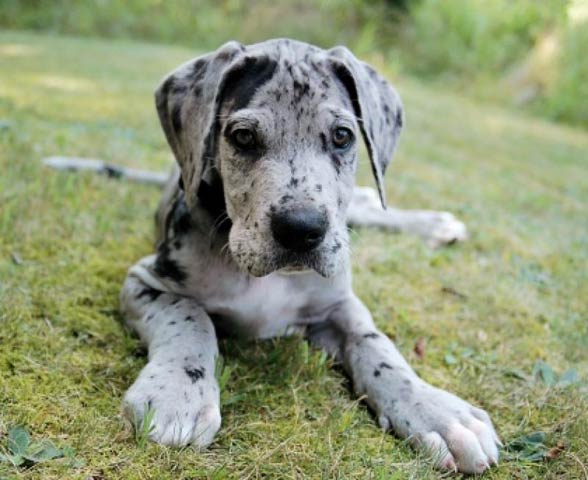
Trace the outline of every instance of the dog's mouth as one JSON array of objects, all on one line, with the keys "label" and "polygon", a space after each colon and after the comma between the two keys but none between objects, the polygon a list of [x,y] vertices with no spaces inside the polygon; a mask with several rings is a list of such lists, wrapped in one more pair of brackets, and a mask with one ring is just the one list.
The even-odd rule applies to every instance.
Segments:
[{"label": "dog's mouth", "polygon": [[288,275],[295,275],[307,273],[313,271],[324,277],[332,276],[335,272],[332,263],[327,261],[318,249],[317,251],[300,254],[296,254],[289,252],[283,252],[277,256],[274,262],[274,271]]},{"label": "dog's mouth", "polygon": [[330,277],[335,273],[335,269],[332,263],[325,262],[321,255],[316,254],[295,255],[283,253],[275,256],[258,258],[256,262],[241,264],[241,268],[251,275],[258,277],[266,276],[274,272],[285,275],[300,275],[315,272],[324,277]]},{"label": "dog's mouth", "polygon": [[277,272],[283,274],[288,275],[292,275],[303,274],[308,273],[314,271],[313,269],[301,264],[293,264],[295,265],[290,265],[279,269]]}]

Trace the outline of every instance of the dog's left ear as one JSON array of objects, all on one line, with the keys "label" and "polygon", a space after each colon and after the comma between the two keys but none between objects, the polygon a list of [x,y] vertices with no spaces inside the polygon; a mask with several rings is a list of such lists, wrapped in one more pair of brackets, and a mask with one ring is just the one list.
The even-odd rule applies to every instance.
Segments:
[{"label": "dog's left ear", "polygon": [[351,99],[369,155],[372,169],[376,182],[382,206],[386,208],[385,190],[383,177],[386,169],[392,158],[404,120],[404,115],[401,99],[393,87],[370,66],[360,61],[346,47],[337,47],[326,51],[332,63],[334,73],[344,86]]}]

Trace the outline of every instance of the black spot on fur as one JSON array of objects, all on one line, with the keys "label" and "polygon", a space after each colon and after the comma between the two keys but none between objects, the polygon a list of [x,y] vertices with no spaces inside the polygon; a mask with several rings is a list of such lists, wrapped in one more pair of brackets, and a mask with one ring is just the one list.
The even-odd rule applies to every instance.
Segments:
[{"label": "black spot on fur", "polygon": [[148,287],[144,289],[137,295],[137,299],[144,298],[142,297],[148,296],[151,301],[154,301],[164,292]]},{"label": "black spot on fur", "polygon": [[217,59],[221,61],[229,61],[233,59],[236,53],[237,52],[224,50],[217,54]]},{"label": "black spot on fur", "polygon": [[183,268],[179,266],[178,262],[170,258],[170,253],[169,248],[165,242],[159,247],[159,251],[155,262],[154,269],[155,273],[160,276],[165,278],[169,278],[179,283],[184,282],[187,278],[187,274]]},{"label": "black spot on fur", "polygon": [[123,177],[124,173],[123,169],[122,168],[110,165],[104,165],[102,171],[107,177],[111,178],[115,178],[117,179]]},{"label": "black spot on fur", "polygon": [[205,377],[205,372],[204,368],[200,369],[193,367],[185,367],[184,370],[186,374],[190,379],[192,383],[196,383],[196,382],[201,379]]},{"label": "black spot on fur", "polygon": [[327,139],[325,134],[321,132],[320,135],[321,145],[322,151],[326,153],[328,150],[328,146]]},{"label": "black spot on fur", "polygon": [[244,59],[243,63],[230,72],[225,79],[221,88],[223,97],[223,101],[231,102],[233,111],[247,107],[257,90],[270,79],[272,78],[277,67],[277,62],[265,55],[260,57],[248,57]]},{"label": "black spot on fur", "polygon": [[168,97],[170,92],[173,88],[175,83],[174,76],[167,78],[161,86],[159,90],[158,94],[156,98],[156,104],[159,111],[165,109]]},{"label": "black spot on fur", "polygon": [[342,159],[338,154],[332,153],[331,155],[331,159],[335,169],[336,173],[339,174],[341,170],[342,163]]},{"label": "black spot on fur", "polygon": [[174,236],[181,236],[190,232],[193,228],[191,215],[183,196],[181,193],[176,200],[172,209],[171,216],[171,225],[173,229]]},{"label": "black spot on fur", "polygon": [[198,59],[200,60],[195,61],[192,67],[191,74],[190,72],[189,78],[191,83],[191,87],[193,91],[200,87],[199,83],[203,80],[207,70],[208,65],[208,61],[203,59]]},{"label": "black spot on fur", "polygon": [[396,113],[396,123],[397,127],[402,127],[403,125],[403,119],[401,110],[398,110]]},{"label": "black spot on fur", "polygon": [[293,200],[294,197],[291,195],[288,194],[284,195],[280,198],[279,203],[283,205],[284,204],[288,201]]},{"label": "black spot on fur", "polygon": [[377,333],[373,332],[365,334],[362,336],[367,339],[367,338],[372,339],[380,338],[379,337],[379,335]]},{"label": "black spot on fur", "polygon": [[315,186],[315,190],[318,192],[322,192],[322,184],[316,184]]},{"label": "black spot on fur", "polygon": [[388,369],[393,370],[394,368],[394,367],[384,362],[383,362],[379,364],[379,368],[384,369]]},{"label": "black spot on fur", "polygon": [[171,119],[173,128],[176,133],[177,134],[181,133],[183,127],[181,117],[181,103],[180,101],[175,104],[174,105],[171,112]]},{"label": "black spot on fur", "polygon": [[336,241],[336,242],[331,249],[331,252],[334,253],[335,253],[341,249],[342,245],[339,241]]},{"label": "black spot on fur", "polygon": [[303,97],[309,94],[310,89],[310,85],[306,82],[301,83],[297,80],[294,80],[293,85],[293,101],[295,106],[301,101]]},{"label": "black spot on fur", "polygon": [[374,377],[378,377],[382,374],[381,373],[380,371],[376,369],[375,371],[374,369],[374,374],[373,372]]}]

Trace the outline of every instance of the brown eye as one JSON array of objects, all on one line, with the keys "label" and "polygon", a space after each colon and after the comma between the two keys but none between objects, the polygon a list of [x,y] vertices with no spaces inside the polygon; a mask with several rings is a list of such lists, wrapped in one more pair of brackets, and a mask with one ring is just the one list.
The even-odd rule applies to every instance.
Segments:
[{"label": "brown eye", "polygon": [[254,147],[256,142],[255,141],[255,137],[254,133],[250,130],[246,129],[237,129],[231,134],[231,138],[235,145],[240,148],[245,149],[250,149]]},{"label": "brown eye", "polygon": [[349,147],[352,143],[354,139],[353,132],[347,128],[342,127],[338,127],[333,131],[332,140],[335,147],[339,149],[345,149]]}]

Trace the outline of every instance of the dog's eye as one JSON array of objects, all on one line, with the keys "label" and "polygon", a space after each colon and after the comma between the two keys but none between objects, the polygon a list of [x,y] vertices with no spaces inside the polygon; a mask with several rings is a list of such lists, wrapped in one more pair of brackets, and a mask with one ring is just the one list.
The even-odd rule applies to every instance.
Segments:
[{"label": "dog's eye", "polygon": [[338,127],[333,131],[332,140],[335,147],[339,149],[345,149],[349,147],[352,143],[354,139],[353,132],[347,128],[342,127]]},{"label": "dog's eye", "polygon": [[232,132],[231,137],[232,140],[237,147],[244,149],[250,149],[254,148],[256,144],[256,140],[255,135],[251,130],[242,128],[236,130]]}]

